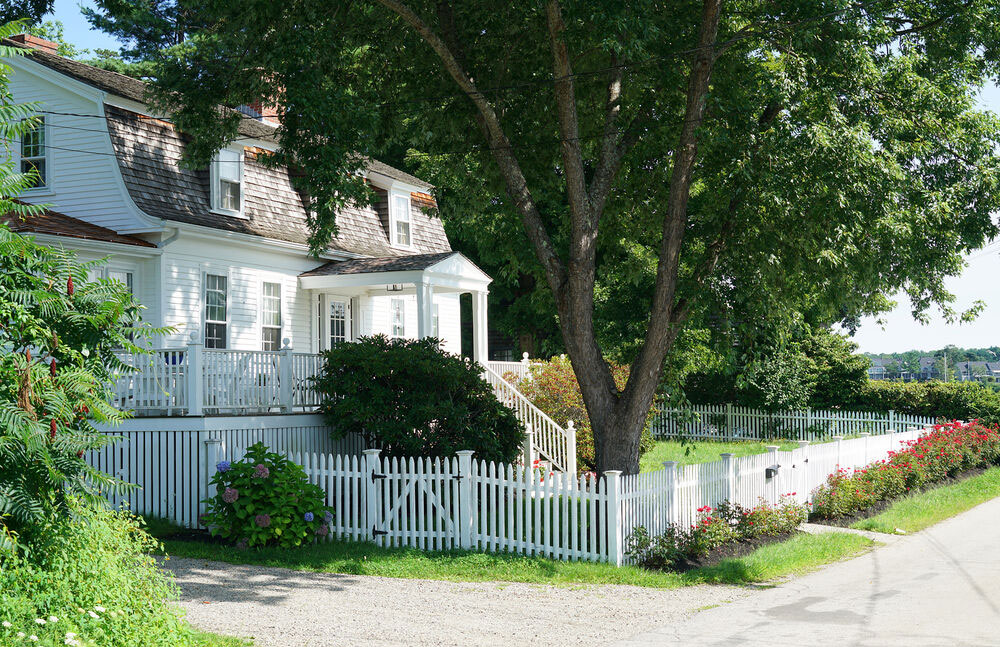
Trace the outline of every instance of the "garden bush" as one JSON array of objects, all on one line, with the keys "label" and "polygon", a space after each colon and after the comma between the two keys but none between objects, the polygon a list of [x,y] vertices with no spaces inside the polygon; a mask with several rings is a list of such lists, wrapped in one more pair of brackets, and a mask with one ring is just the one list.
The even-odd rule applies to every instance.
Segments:
[{"label": "garden bush", "polygon": [[480,365],[443,351],[435,339],[392,339],[379,335],[339,345],[324,354],[325,367],[317,380],[317,387],[322,396],[322,410],[337,439],[353,432],[361,435],[370,446],[380,447],[386,455],[448,457],[462,450],[474,450],[476,459],[510,463],[519,455],[523,438],[523,427],[512,411],[497,400],[490,385],[482,378]]},{"label": "garden bush", "polygon": [[841,469],[831,475],[813,494],[813,515],[819,518],[831,518],[861,512],[880,502],[898,497],[913,489],[925,486],[973,468],[997,464],[1000,459],[1000,431],[975,422],[967,423],[954,422],[936,425],[931,432],[907,443],[905,448],[852,473]]},{"label": "garden bush", "polygon": [[[534,362],[530,367],[531,377],[517,382],[517,388],[556,423],[565,428],[571,419],[576,429],[578,467],[582,470],[591,471],[596,470],[596,463],[593,433],[580,388],[569,359],[562,355],[543,362]],[[640,456],[650,450],[655,442],[648,428],[656,411],[650,411],[640,441]],[[619,389],[623,389],[628,378],[629,367],[611,363],[612,374]]]},{"label": "garden bush", "polygon": [[632,561],[646,568],[658,570],[675,569],[704,556],[727,543],[746,541],[761,537],[785,535],[794,531],[807,517],[807,507],[797,503],[788,496],[782,496],[778,503],[773,505],[761,499],[759,505],[749,508],[730,502],[723,502],[715,508],[707,506],[698,509],[698,520],[688,529],[675,524],[659,535],[651,535],[645,527],[637,527],[626,540],[626,555]]},{"label": "garden bush", "polygon": [[242,547],[260,547],[272,545],[284,548],[293,548],[327,534],[334,510],[324,505],[325,495],[321,488],[310,483],[303,468],[280,454],[269,452],[264,444],[257,443],[249,447],[243,459],[236,462],[220,461],[211,482],[217,489],[216,495],[207,501],[207,511],[202,518],[212,534]]},{"label": "garden bush", "polygon": [[71,645],[91,645],[97,647],[188,647],[197,644],[190,629],[169,602],[177,598],[175,587],[159,569],[150,553],[157,548],[156,542],[143,531],[135,518],[125,513],[92,510],[72,504],[76,518],[57,520],[32,541],[28,550],[0,552],[0,645],[38,645],[48,647]]},{"label": "garden bush", "polygon": [[1000,424],[1000,395],[990,385],[973,382],[912,382],[870,381],[851,399],[844,400],[843,408],[870,411],[893,411],[904,414],[924,416],[947,420],[977,420],[987,425]]}]

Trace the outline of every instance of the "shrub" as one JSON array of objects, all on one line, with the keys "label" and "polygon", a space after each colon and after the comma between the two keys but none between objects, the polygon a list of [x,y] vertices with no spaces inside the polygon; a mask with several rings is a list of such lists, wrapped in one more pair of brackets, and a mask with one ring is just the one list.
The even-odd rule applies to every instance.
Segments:
[{"label": "shrub", "polygon": [[856,513],[868,509],[877,503],[903,495],[909,490],[927,485],[972,468],[994,464],[1000,461],[1000,430],[986,427],[976,421],[969,423],[951,423],[936,425],[932,431],[909,443],[901,451],[889,453],[888,459],[878,461],[852,473],[839,468],[813,493],[813,514],[820,518],[829,518]]},{"label": "shrub", "polygon": [[221,461],[211,482],[218,489],[215,497],[208,500],[208,509],[202,520],[208,525],[213,536],[219,536],[239,546],[256,547],[274,545],[284,548],[293,548],[313,539],[327,534],[333,513],[332,509],[324,505],[324,493],[322,489],[310,483],[302,467],[279,454],[270,452],[264,444],[256,443],[248,449],[243,459],[237,462]]},{"label": "shrub", "polygon": [[509,463],[518,457],[523,437],[523,427],[512,411],[497,400],[490,385],[482,378],[480,365],[440,350],[438,341],[430,338],[421,340],[393,339],[380,335],[340,344],[325,354],[325,368],[316,382],[323,399],[322,410],[337,439],[349,433],[359,433],[370,446],[379,446],[387,456],[451,456],[461,450],[474,450],[476,459]]},{"label": "shrub", "polygon": [[658,570],[675,569],[690,561],[704,556],[727,543],[743,541],[765,536],[779,536],[792,532],[807,518],[806,507],[783,495],[778,503],[773,505],[763,500],[756,506],[749,508],[730,502],[722,502],[716,509],[709,506],[699,507],[697,521],[688,528],[672,525],[659,535],[651,535],[644,526],[637,527],[628,537],[626,543],[626,554],[630,560],[646,568]]},{"label": "shrub", "polygon": [[[578,467],[582,470],[596,471],[596,459],[593,432],[576,376],[569,359],[562,355],[544,362],[535,362],[530,366],[531,377],[517,382],[517,388],[556,423],[565,428],[571,419],[576,429]],[[640,456],[650,450],[655,442],[649,430],[650,423],[655,415],[655,411],[650,411],[640,441]],[[628,367],[612,363],[611,368],[617,387],[623,389],[628,378]]]},{"label": "shrub", "polygon": [[1000,424],[1000,394],[988,385],[972,382],[910,382],[870,381],[854,398],[843,402],[844,408],[873,411],[886,411],[951,420],[977,420],[988,425]]},{"label": "shrub", "polygon": [[76,507],[77,518],[57,520],[40,539],[31,543],[30,550],[0,554],[0,618],[0,645],[91,645],[103,647],[192,646],[196,644],[191,631],[168,602],[176,597],[176,589],[165,575],[160,572],[150,552],[157,548],[156,542],[140,528],[135,518],[125,513],[104,511],[96,512]]}]

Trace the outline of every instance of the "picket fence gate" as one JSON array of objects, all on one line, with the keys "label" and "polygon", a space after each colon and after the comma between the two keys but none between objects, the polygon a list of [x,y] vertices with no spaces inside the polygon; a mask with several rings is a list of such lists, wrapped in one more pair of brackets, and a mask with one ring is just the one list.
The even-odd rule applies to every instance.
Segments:
[{"label": "picket fence gate", "polygon": [[761,440],[766,439],[815,440],[828,439],[837,435],[851,436],[862,433],[884,434],[900,427],[933,425],[937,421],[934,417],[916,416],[889,411],[884,413],[855,411],[805,409],[801,410],[772,412],[732,404],[696,405],[686,408],[662,408],[653,418],[650,428],[655,438],[683,438],[722,440]]}]

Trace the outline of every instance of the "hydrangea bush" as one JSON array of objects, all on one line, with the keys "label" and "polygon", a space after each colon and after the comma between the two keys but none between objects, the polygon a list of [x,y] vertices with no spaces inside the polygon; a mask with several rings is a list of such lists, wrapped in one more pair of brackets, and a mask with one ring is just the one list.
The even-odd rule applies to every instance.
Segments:
[{"label": "hydrangea bush", "polygon": [[879,502],[902,496],[913,489],[925,486],[973,468],[1000,463],[1000,430],[984,426],[977,421],[968,423],[952,422],[938,425],[915,441],[907,442],[902,450],[889,453],[888,457],[853,472],[839,468],[813,493],[813,514],[820,518],[830,518],[864,511]]},{"label": "hydrangea bush", "polygon": [[652,535],[644,526],[637,527],[627,538],[626,555],[634,562],[646,568],[658,570],[674,569],[688,561],[700,558],[727,543],[745,541],[767,536],[778,536],[793,532],[807,517],[807,508],[793,499],[796,492],[781,496],[778,504],[772,504],[762,499],[755,507],[745,507],[737,503],[723,502],[716,507],[706,506],[699,508],[697,521],[688,528],[672,524],[660,535]]},{"label": "hydrangea bush", "polygon": [[324,493],[322,489],[310,483],[302,467],[279,454],[270,452],[264,444],[256,443],[250,447],[242,460],[234,462],[220,461],[211,482],[216,486],[217,494],[207,501],[208,509],[201,519],[209,528],[213,536],[221,537],[240,547],[259,547],[271,545],[287,548],[297,547],[318,537],[327,536],[333,517],[332,509],[324,505]]}]

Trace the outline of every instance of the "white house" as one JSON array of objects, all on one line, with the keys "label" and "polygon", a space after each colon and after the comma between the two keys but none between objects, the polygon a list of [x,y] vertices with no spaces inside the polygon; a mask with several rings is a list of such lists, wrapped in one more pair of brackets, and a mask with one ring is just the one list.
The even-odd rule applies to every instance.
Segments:
[{"label": "white house", "polygon": [[[109,257],[103,276],[126,283],[146,309],[143,318],[155,327],[172,327],[150,354],[128,359],[138,368],[116,383],[116,403],[136,416],[111,432],[125,436],[125,441],[91,458],[97,466],[134,483],[160,482],[130,495],[130,508],[192,524],[208,478],[205,465],[216,445],[236,447],[261,439],[280,451],[359,452],[358,438],[333,443],[321,417],[314,412],[318,399],[308,380],[320,367],[319,353],[337,343],[376,333],[399,338],[437,337],[446,351],[461,353],[460,295],[471,294],[473,358],[481,363],[496,391],[536,433],[528,447],[564,470],[576,464],[573,439],[499,376],[518,363],[488,363],[486,298],[491,278],[450,246],[440,220],[428,213],[436,207],[429,183],[377,161],[369,161],[363,174],[377,196],[374,206],[349,207],[338,214],[339,233],[318,259],[309,253],[305,203],[286,169],[266,168],[257,157],[277,146],[272,118],[247,109],[236,140],[219,152],[207,169],[189,170],[179,166],[186,137],[147,104],[144,82],[55,55],[55,44],[24,34],[6,43],[30,50],[30,54],[5,61],[12,69],[11,89],[17,103],[36,103],[41,126],[12,145],[19,168],[38,170],[38,185],[18,197],[25,202],[48,205],[46,213],[24,221],[2,215],[12,229],[31,235],[44,244],[76,250],[82,260]],[[202,465],[193,484],[181,473],[192,460]]]}]

